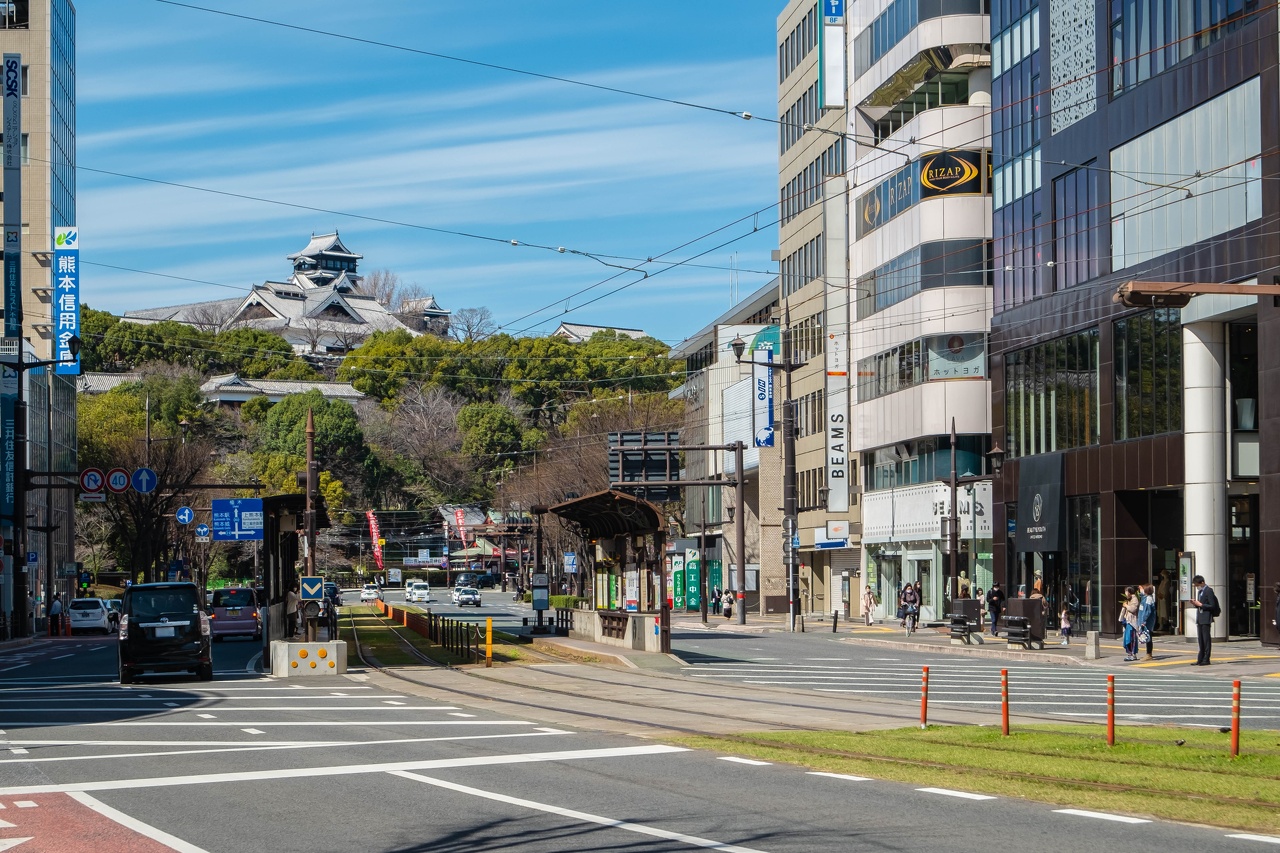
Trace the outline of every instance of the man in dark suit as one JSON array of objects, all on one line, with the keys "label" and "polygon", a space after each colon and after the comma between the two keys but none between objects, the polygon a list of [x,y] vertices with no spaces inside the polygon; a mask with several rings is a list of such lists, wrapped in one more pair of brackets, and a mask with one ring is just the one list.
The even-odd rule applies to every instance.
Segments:
[{"label": "man in dark suit", "polygon": [[1212,620],[1220,613],[1219,603],[1212,589],[1206,585],[1203,576],[1197,575],[1192,579],[1193,591],[1192,605],[1196,608],[1196,618],[1198,649],[1197,661],[1192,665],[1205,666],[1210,665]]}]

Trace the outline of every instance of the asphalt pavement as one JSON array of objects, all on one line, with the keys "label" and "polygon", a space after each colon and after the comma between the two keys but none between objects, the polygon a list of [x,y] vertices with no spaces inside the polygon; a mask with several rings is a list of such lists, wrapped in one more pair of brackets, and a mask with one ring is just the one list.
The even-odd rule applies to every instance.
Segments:
[{"label": "asphalt pavement", "polygon": [[[440,701],[433,689],[354,669],[345,675],[278,680],[255,673],[256,643],[231,641],[214,646],[216,678],[212,684],[169,675],[122,687],[115,680],[115,637],[76,637],[0,648],[0,849],[27,851],[382,851],[670,851],[706,848],[727,851],[985,851],[1012,846],[1027,853],[1059,853],[1067,838],[1088,848],[1169,853],[1270,849],[1279,841],[1113,813],[1083,813],[1002,797],[807,772],[794,766],[750,761],[731,754],[681,749],[651,737],[630,737],[546,723],[565,698],[547,695],[546,709],[515,715],[492,711],[485,702]],[[771,656],[761,638],[738,636],[744,650]]]}]

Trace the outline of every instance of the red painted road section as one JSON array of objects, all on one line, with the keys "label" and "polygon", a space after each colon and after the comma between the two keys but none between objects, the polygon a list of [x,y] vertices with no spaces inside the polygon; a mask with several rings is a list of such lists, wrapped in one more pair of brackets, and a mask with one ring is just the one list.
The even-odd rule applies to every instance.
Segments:
[{"label": "red painted road section", "polygon": [[[171,848],[121,825],[64,794],[42,794],[0,799],[0,820],[14,825],[10,827],[0,824],[0,850],[11,850],[17,853],[105,853],[109,851],[127,851],[131,853],[173,853]],[[31,839],[6,849],[5,841],[27,837]],[[19,807],[19,803],[35,803],[35,806]]]}]

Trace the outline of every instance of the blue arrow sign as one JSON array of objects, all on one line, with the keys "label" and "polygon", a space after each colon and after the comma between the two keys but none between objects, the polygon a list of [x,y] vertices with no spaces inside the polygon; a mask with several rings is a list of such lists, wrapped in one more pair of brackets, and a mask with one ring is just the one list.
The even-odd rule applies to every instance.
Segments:
[{"label": "blue arrow sign", "polygon": [[131,477],[131,483],[134,490],[141,494],[147,494],[154,491],[158,483],[158,478],[155,471],[147,467],[142,467],[134,471]]},{"label": "blue arrow sign", "polygon": [[212,515],[212,533],[214,541],[231,541],[260,540],[264,539],[263,526],[263,503],[261,498],[247,498],[243,499],[220,499],[211,501]]},{"label": "blue arrow sign", "polygon": [[195,528],[195,532],[198,537],[210,537],[210,528],[208,524],[201,523]]},{"label": "blue arrow sign", "polygon": [[301,577],[300,584],[301,600],[306,601],[314,600],[318,601],[323,599],[323,577]]},{"label": "blue arrow sign", "polygon": [[184,506],[178,509],[175,514],[175,517],[179,524],[188,525],[194,520],[194,512],[190,507]]}]

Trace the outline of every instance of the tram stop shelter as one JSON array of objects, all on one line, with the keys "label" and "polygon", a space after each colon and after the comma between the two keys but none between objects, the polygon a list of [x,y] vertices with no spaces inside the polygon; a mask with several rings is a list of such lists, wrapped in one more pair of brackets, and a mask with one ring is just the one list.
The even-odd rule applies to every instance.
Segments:
[{"label": "tram stop shelter", "polygon": [[587,572],[592,579],[593,609],[583,625],[576,622],[570,635],[596,642],[642,650],[670,652],[670,602],[668,598],[663,516],[659,507],[638,497],[612,489],[562,502],[548,509],[576,533],[582,542],[579,572]]}]

